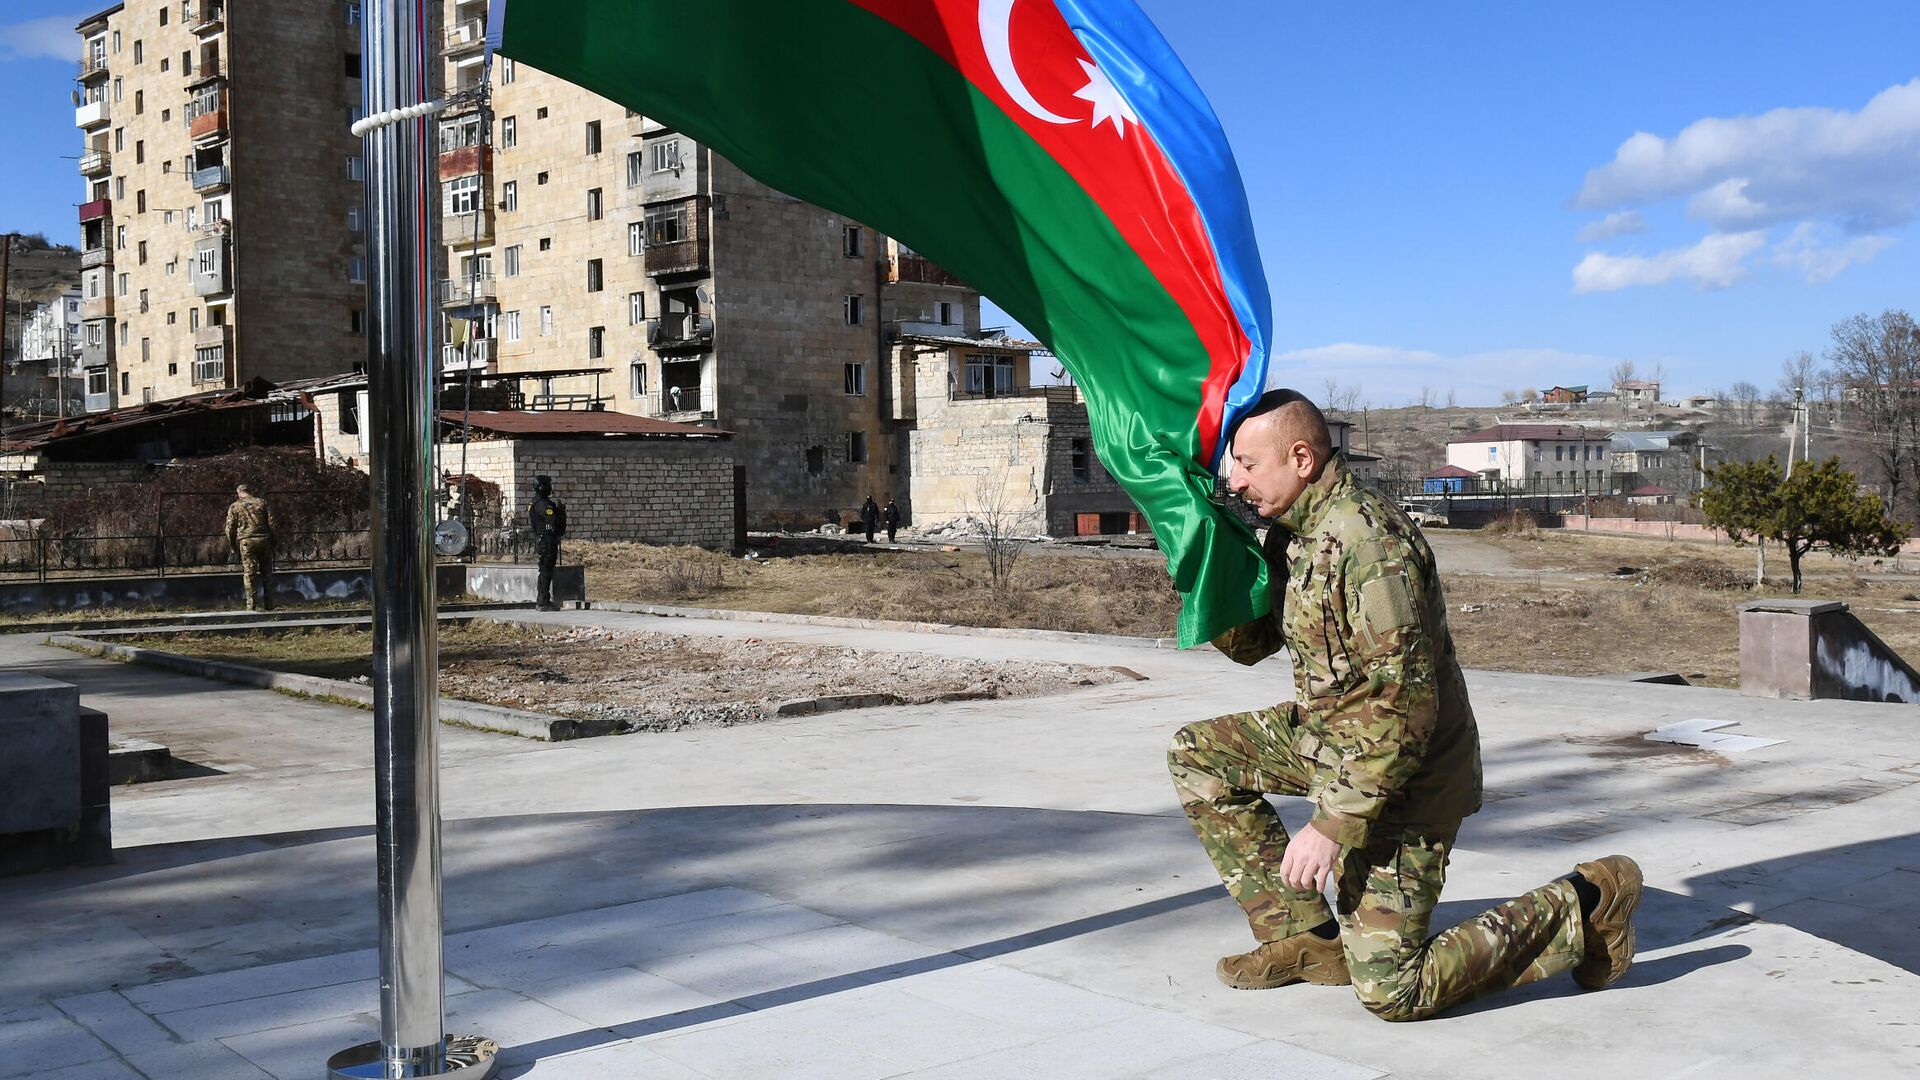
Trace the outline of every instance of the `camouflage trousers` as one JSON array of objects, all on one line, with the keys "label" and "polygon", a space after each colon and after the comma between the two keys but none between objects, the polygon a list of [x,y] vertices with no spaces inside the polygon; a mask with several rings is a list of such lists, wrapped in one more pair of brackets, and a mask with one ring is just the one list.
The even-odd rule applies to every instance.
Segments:
[{"label": "camouflage trousers", "polygon": [[254,610],[257,602],[261,608],[272,608],[272,542],[264,538],[244,538],[238,541],[238,552],[241,564],[247,609]]},{"label": "camouflage trousers", "polygon": [[[1480,996],[1570,970],[1581,960],[1584,943],[1578,897],[1564,877],[1429,938],[1429,923],[1440,896],[1457,826],[1418,829],[1377,824],[1366,847],[1346,851],[1336,871],[1340,936],[1356,994],[1368,1010],[1388,1020],[1420,1020]],[[1305,796],[1317,790],[1318,765],[1297,753],[1299,706],[1285,702],[1273,708],[1229,715],[1189,725],[1177,734],[1169,750],[1169,767],[1180,801],[1230,894],[1242,905],[1260,942],[1276,941],[1313,928],[1334,917],[1323,894],[1289,889],[1278,876],[1289,835],[1265,794]]]}]

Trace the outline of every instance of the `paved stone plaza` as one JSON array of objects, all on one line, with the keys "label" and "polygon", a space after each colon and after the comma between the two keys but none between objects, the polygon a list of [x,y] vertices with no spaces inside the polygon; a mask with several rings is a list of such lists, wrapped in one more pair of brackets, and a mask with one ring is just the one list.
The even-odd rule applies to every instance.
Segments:
[{"label": "paved stone plaza", "polygon": [[[1894,1077],[1920,1068],[1920,720],[1912,706],[1756,701],[1725,691],[1471,672],[1485,749],[1489,804],[1465,826],[1439,921],[1453,922],[1609,851],[1632,853],[1648,872],[1637,965],[1617,989],[1584,994],[1562,977],[1416,1026],[1381,1023],[1338,987],[1235,993],[1213,980],[1213,959],[1252,941],[1177,808],[1164,772],[1164,745],[1180,722],[1282,699],[1290,688],[1279,663],[1244,672],[1214,653],[1050,640],[564,611],[548,620],[998,659],[1050,659],[1125,666],[1148,678],[1045,698],[861,710],[739,727],[546,744],[446,727],[443,742],[449,1028],[501,1039],[504,1075],[546,1078],[1007,1077]],[[208,774],[116,791],[117,865],[0,881],[0,1077],[319,1077],[328,1053],[375,1037],[371,717],[362,711],[72,655],[18,635],[0,638],[0,668],[78,683],[84,703],[111,713],[114,737],[160,741]],[[1785,741],[1726,756],[1642,741],[1645,731],[1692,719],[1738,721],[1732,732]]]}]

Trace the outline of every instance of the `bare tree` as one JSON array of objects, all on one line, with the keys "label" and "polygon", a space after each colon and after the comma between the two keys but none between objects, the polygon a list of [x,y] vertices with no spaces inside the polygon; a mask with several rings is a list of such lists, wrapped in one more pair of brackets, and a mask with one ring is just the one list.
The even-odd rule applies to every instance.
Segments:
[{"label": "bare tree", "polygon": [[1421,408],[1430,410],[1433,406],[1436,399],[1436,395],[1434,389],[1430,386],[1421,386],[1419,395],[1418,403]]},{"label": "bare tree", "polygon": [[1527,403],[1533,403],[1539,400],[1540,396],[1540,391],[1536,388],[1530,387],[1524,389],[1521,393],[1522,400]]},{"label": "bare tree", "polygon": [[1502,390],[1501,399],[1502,404],[1509,405],[1517,403],[1520,399],[1520,392],[1512,389]]},{"label": "bare tree", "polygon": [[981,475],[976,483],[970,510],[977,523],[992,588],[997,593],[1005,593],[1010,583],[1014,567],[1023,551],[1023,543],[1018,535],[1025,516],[1003,473],[990,471]]},{"label": "bare tree", "polygon": [[1452,409],[1457,407],[1457,391],[1453,388],[1449,388],[1446,393],[1445,408]]},{"label": "bare tree", "polygon": [[1775,390],[1775,399],[1784,402],[1796,401],[1796,395],[1802,393],[1809,399],[1815,398],[1820,375],[1815,358],[1810,352],[1803,351],[1782,362],[1780,378]]},{"label": "bare tree", "polygon": [[1730,397],[1736,422],[1744,427],[1751,427],[1756,419],[1758,403],[1761,397],[1761,391],[1754,383],[1743,380],[1733,384],[1730,391]]},{"label": "bare tree", "polygon": [[1637,376],[1637,368],[1635,362],[1629,359],[1621,361],[1613,365],[1609,372],[1610,388],[1616,388],[1627,382],[1635,381]]},{"label": "bare tree", "polygon": [[1883,486],[1889,504],[1897,515],[1910,511],[1912,482],[1920,478],[1920,325],[1904,310],[1887,310],[1877,315],[1858,314],[1834,325],[1828,359],[1840,393],[1842,425],[1854,450]]}]

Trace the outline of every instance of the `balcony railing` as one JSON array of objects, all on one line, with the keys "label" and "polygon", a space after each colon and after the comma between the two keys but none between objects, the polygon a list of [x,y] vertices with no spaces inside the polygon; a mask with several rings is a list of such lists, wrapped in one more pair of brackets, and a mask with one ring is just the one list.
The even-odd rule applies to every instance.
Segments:
[{"label": "balcony railing", "polygon": [[667,354],[703,351],[712,346],[714,334],[713,318],[706,316],[691,316],[683,314],[664,316],[650,329],[648,341],[656,352]]},{"label": "balcony railing", "polygon": [[656,412],[661,415],[676,415],[684,413],[695,413],[703,411],[701,391],[699,386],[670,386],[659,392]]},{"label": "balcony railing", "polygon": [[100,296],[82,301],[82,319],[89,321],[99,319],[111,318],[114,313],[114,297],[109,293],[104,293]]},{"label": "balcony railing", "polygon": [[82,82],[97,76],[105,76],[108,72],[108,62],[104,55],[99,57],[87,56],[78,61],[78,77]]},{"label": "balcony railing", "polygon": [[76,109],[76,125],[83,129],[92,129],[104,126],[111,121],[111,108],[108,100],[103,97],[81,103]]},{"label": "balcony railing", "polygon": [[228,130],[228,116],[225,107],[225,99],[223,93],[216,101],[208,103],[197,101],[189,106],[187,121],[191,140],[224,138]]},{"label": "balcony railing", "polygon": [[197,59],[195,66],[185,85],[187,89],[191,90],[226,78],[228,74],[225,61],[222,55],[216,51],[210,50]]},{"label": "balcony railing", "polygon": [[490,274],[443,279],[441,283],[441,303],[445,306],[491,303],[497,299],[496,278]]},{"label": "balcony railing", "polygon": [[445,32],[445,54],[455,55],[479,48],[485,41],[485,25],[483,19],[469,19],[448,27]]},{"label": "balcony railing", "polygon": [[192,186],[195,193],[206,194],[229,188],[231,182],[229,167],[224,164],[195,170],[192,175]]},{"label": "balcony railing", "polygon": [[109,151],[97,150],[84,154],[79,160],[79,170],[82,175],[90,177],[108,174],[111,170],[112,156]]},{"label": "balcony railing", "polygon": [[83,270],[112,265],[112,253],[110,248],[104,244],[100,246],[84,249],[81,254],[80,266]]},{"label": "balcony railing", "polygon": [[494,224],[492,211],[489,205],[477,211],[443,216],[441,220],[441,238],[443,243],[454,245],[465,245],[490,240],[494,234]]},{"label": "balcony railing", "polygon": [[182,4],[182,21],[189,32],[197,35],[215,32],[224,26],[224,0],[188,0]]},{"label": "balcony railing", "polygon": [[79,222],[83,223],[108,217],[111,213],[111,199],[97,199],[80,205],[78,216]]},{"label": "balcony railing", "polygon": [[462,370],[470,367],[477,369],[486,367],[491,362],[495,341],[490,338],[477,338],[465,344],[456,344],[450,343],[443,346],[442,370]]}]

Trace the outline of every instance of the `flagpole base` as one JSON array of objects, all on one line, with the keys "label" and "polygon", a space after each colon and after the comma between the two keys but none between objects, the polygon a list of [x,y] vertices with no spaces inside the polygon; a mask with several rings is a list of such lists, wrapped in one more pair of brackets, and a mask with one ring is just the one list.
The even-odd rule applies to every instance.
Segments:
[{"label": "flagpole base", "polygon": [[390,1071],[382,1043],[376,1041],[358,1045],[332,1055],[327,1062],[328,1080],[399,1080],[403,1078],[434,1076],[458,1080],[486,1080],[495,1071],[499,1046],[495,1040],[477,1035],[449,1035],[445,1038],[445,1052],[439,1068],[428,1070],[402,1066],[402,1071]]}]

